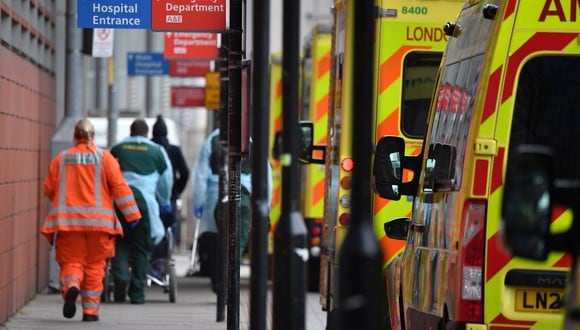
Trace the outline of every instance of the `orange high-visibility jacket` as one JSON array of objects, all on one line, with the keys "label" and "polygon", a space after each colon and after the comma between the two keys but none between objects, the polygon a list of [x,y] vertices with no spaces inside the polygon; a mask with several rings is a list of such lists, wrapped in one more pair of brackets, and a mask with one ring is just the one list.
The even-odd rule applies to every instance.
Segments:
[{"label": "orange high-visibility jacket", "polygon": [[51,242],[56,231],[98,231],[108,233],[112,235],[123,235],[122,227],[115,214],[114,205],[115,203],[128,222],[142,218],[133,195],[122,174],[118,162],[109,151],[97,148],[93,142],[79,141],[75,146],[60,153],[51,161],[48,174],[44,184],[44,193],[52,202],[51,208],[41,231]]}]

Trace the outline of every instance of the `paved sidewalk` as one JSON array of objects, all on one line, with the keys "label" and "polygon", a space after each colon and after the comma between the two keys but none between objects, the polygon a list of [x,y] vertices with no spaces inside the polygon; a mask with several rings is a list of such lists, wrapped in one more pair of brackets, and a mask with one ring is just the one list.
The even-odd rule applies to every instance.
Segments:
[{"label": "paved sidewalk", "polygon": [[[154,285],[147,290],[146,297],[146,303],[141,305],[132,305],[128,303],[102,303],[100,309],[100,321],[94,323],[82,322],[82,308],[77,303],[77,313],[73,319],[65,319],[62,315],[62,299],[60,294],[48,293],[39,294],[16,314],[6,322],[0,325],[0,329],[19,330],[25,330],[98,329],[187,329],[220,330],[227,329],[227,318],[222,322],[216,322],[216,295],[211,292],[209,278],[203,277],[185,277],[189,261],[189,255],[176,255],[176,269],[178,277],[178,283],[175,303],[170,303],[168,294],[163,292],[162,288]],[[306,300],[306,330],[324,330],[326,314],[318,306],[318,293],[308,293]],[[249,281],[248,266],[244,266],[241,271],[240,316],[240,330],[249,329]]]}]

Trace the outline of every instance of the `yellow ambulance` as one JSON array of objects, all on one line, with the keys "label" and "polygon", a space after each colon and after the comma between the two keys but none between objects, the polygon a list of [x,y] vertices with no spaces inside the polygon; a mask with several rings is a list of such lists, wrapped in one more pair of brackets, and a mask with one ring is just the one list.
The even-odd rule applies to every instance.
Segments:
[{"label": "yellow ambulance", "polygon": [[[275,53],[271,55],[270,72],[270,107],[269,130],[269,151],[274,150],[275,140],[276,133],[282,130],[282,53]],[[281,214],[281,166],[278,158],[271,151],[269,154],[269,160],[272,167],[272,198],[270,206],[270,229],[268,239],[268,252],[269,256],[273,256],[273,234]],[[269,266],[272,266],[272,261]]]},{"label": "yellow ambulance", "polygon": [[[330,62],[331,41],[330,26],[323,24],[316,24],[305,42],[301,63],[300,120],[308,122],[307,126],[311,135],[309,148],[315,150],[306,157],[299,156],[300,196],[299,206],[307,229],[307,249],[309,253],[307,272],[307,287],[309,291],[318,291],[320,279],[320,269],[321,239],[324,210],[324,146],[326,145],[327,117],[329,106]],[[280,137],[282,118],[282,54],[273,54],[271,59],[270,116],[270,160],[273,167],[273,193],[272,208],[270,213],[271,223],[269,253],[273,253],[273,234],[281,214],[281,169],[276,149],[280,147],[277,143]]]},{"label": "yellow ambulance", "polygon": [[[516,148],[522,144],[548,144],[561,155],[560,172],[577,175],[578,165],[580,66],[580,0],[468,0],[455,20],[446,23],[444,30],[449,39],[439,72],[428,118],[428,126],[421,152],[417,155],[410,155],[407,142],[397,136],[383,136],[377,145],[374,167],[374,187],[380,195],[396,200],[409,196],[414,197],[411,217],[393,220],[385,225],[386,236],[406,240],[406,247],[393,267],[396,271],[389,285],[398,294],[399,329],[561,329],[566,291],[566,278],[570,264],[570,255],[560,252],[549,253],[543,263],[513,256],[504,245],[501,233],[501,207],[506,169]],[[563,210],[553,214],[552,229],[559,230],[571,224],[571,212]]]},{"label": "yellow ambulance", "polygon": [[[269,139],[269,161],[272,167],[272,198],[270,208],[270,228],[268,238],[268,253],[270,260],[270,270],[273,270],[274,236],[275,231],[281,216],[282,178],[282,169],[279,156],[282,142],[282,123],[283,117],[282,110],[283,96],[282,77],[283,73],[282,60],[282,53],[275,53],[271,55],[270,72],[270,98]],[[309,281],[308,285],[309,289],[316,289],[318,285],[318,278],[319,258],[317,262],[315,258],[320,256],[319,242],[316,242],[316,246],[312,246],[313,241],[309,239],[310,245],[308,247],[309,257],[309,268],[316,272],[314,281]],[[314,152],[311,149],[321,149],[312,144],[313,138],[310,137],[309,154],[303,153],[298,156],[299,164],[303,165],[317,162],[311,158]],[[322,227],[315,218],[305,219],[306,224],[310,223],[308,235],[321,236],[314,227]],[[309,173],[308,166],[299,166],[300,170],[301,182],[304,182]],[[305,190],[301,187],[300,205],[301,213],[304,206]],[[313,131],[313,124],[310,122],[304,127],[308,129],[308,134],[312,135]],[[310,59],[303,59],[303,68],[306,62],[310,64]],[[303,102],[299,106],[304,107],[308,102]],[[311,74],[310,67],[307,75]],[[301,75],[301,81],[305,78]],[[300,93],[305,93],[302,89]],[[314,262],[314,267],[310,266]],[[314,259],[311,255],[315,255]]]},{"label": "yellow ambulance", "polygon": [[[443,51],[447,45],[448,37],[443,30],[443,24],[455,18],[465,0],[428,1],[424,0],[382,0],[377,2],[379,6],[376,24],[375,81],[374,120],[374,134],[376,141],[385,135],[400,136],[406,143],[406,153],[415,155],[420,152],[426,129],[426,121],[437,74]],[[389,314],[392,326],[396,327],[400,322],[398,318],[398,297],[397,290],[388,284],[395,283],[392,279],[396,272],[393,262],[401,253],[406,241],[391,239],[385,235],[384,224],[397,217],[410,217],[412,198],[389,200],[376,195],[373,202],[373,222],[383,257],[383,264]]]},{"label": "yellow ambulance", "polygon": [[[454,19],[464,0],[430,0],[376,0],[377,7],[375,23],[375,89],[373,134],[378,138],[387,134],[397,135],[408,141],[410,154],[419,152],[425,131],[427,115],[437,72],[448,37],[444,34],[442,22]],[[353,167],[352,152],[352,115],[355,110],[351,108],[351,92],[354,82],[350,74],[357,64],[352,62],[353,46],[353,2],[349,0],[336,0],[333,7],[332,53],[331,57],[329,107],[326,144],[324,225],[322,235],[321,277],[320,290],[322,307],[330,313],[335,309],[334,296],[336,292],[340,247],[349,225],[351,193],[350,179]],[[384,224],[394,218],[411,215],[411,200],[390,201],[377,196],[374,201],[374,228],[383,253],[384,276],[390,276],[390,264],[402,250],[404,242],[387,238],[384,231]],[[394,301],[398,295],[391,293],[386,301]],[[314,135],[318,134],[319,127],[314,127]],[[397,303],[390,304],[396,309]]]},{"label": "yellow ambulance", "polygon": [[[313,28],[305,43],[302,60],[301,79],[301,105],[300,118],[311,123],[313,128],[312,142],[314,145],[325,146],[327,141],[326,136],[328,119],[330,76],[331,42],[331,27],[325,24],[316,24]],[[324,211],[324,191],[325,173],[324,160],[321,155],[315,154],[310,164],[300,164],[299,173],[301,178],[300,195],[300,208],[307,230],[307,248],[309,252],[307,279],[308,290],[318,292],[319,286],[321,239]]]}]

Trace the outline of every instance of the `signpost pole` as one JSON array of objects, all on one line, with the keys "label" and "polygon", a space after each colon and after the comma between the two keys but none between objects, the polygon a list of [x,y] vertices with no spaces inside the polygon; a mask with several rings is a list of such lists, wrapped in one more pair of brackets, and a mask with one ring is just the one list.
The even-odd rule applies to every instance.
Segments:
[{"label": "signpost pole", "polygon": [[230,187],[229,191],[228,242],[228,310],[227,329],[232,330],[239,329],[240,277],[240,242],[239,238],[240,230],[241,198],[241,133],[242,111],[241,107],[242,93],[242,65],[243,55],[242,42],[243,0],[230,0],[230,29],[228,33],[229,39],[229,66],[230,100],[228,118],[229,165],[228,169]]},{"label": "signpost pole", "polygon": [[228,118],[229,102],[228,51],[228,41],[227,32],[222,35],[222,43],[219,52],[220,92],[220,105],[219,122],[220,132],[219,137],[221,154],[219,168],[219,198],[217,206],[216,218],[217,224],[217,256],[216,265],[214,271],[216,272],[214,281],[216,286],[217,301],[216,312],[216,321],[221,322],[225,320],[226,301],[227,265],[227,248],[228,244],[227,235],[227,208],[228,204],[225,201],[228,194],[228,174],[225,168],[228,157]]}]

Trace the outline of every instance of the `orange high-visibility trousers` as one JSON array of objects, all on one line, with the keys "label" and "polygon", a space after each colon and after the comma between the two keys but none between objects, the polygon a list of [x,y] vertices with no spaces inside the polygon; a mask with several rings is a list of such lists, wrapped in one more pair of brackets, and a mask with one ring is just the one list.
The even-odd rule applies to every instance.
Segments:
[{"label": "orange high-visibility trousers", "polygon": [[107,233],[99,232],[72,231],[68,232],[59,231],[56,236],[55,245],[56,259],[61,269],[60,274],[60,278],[61,292],[64,300],[69,289],[74,286],[80,290],[83,310],[83,314],[94,315],[98,315],[100,300],[103,289],[103,280],[107,259],[114,256],[115,237]]}]

